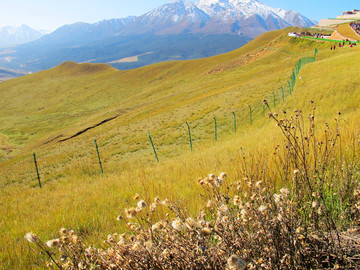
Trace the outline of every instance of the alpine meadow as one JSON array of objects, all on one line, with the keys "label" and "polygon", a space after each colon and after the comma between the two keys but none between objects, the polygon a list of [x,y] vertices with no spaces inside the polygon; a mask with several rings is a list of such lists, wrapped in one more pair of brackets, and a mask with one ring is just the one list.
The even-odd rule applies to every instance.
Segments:
[{"label": "alpine meadow", "polygon": [[[331,34],[329,30],[289,28],[266,32],[240,48],[225,54],[194,60],[164,62],[129,70],[120,71],[106,64],[65,62],[53,68],[6,81],[0,82],[0,214],[0,269],[206,269],[359,269],[360,167],[359,163],[360,97],[360,45],[338,47],[338,42],[289,37],[288,32],[305,32]],[[39,179],[34,160],[35,156]]]}]

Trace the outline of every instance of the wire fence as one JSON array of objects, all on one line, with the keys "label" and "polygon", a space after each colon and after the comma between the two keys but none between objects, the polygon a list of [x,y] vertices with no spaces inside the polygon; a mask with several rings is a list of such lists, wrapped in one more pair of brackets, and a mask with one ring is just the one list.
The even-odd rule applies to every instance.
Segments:
[{"label": "wire fence", "polygon": [[[213,116],[213,122],[203,123],[201,124],[207,124],[206,128],[211,134],[213,131],[213,139],[215,143],[219,140],[219,126],[221,126],[221,131],[225,133],[233,132],[233,134],[237,134],[237,126],[246,125],[253,125],[256,120],[262,118],[266,115],[266,108],[261,99],[258,102],[246,105],[236,111],[230,112],[232,119],[218,119]],[[316,49],[313,57],[303,57],[297,62],[291,73],[289,80],[284,83],[281,87],[275,90],[265,98],[271,109],[274,108],[282,102],[284,102],[287,97],[291,96],[294,90],[299,72],[304,65],[315,62],[318,50]],[[199,141],[202,136],[194,134],[192,128],[194,129],[200,124],[198,123],[185,122],[187,129],[186,135],[188,140],[190,151],[194,151],[193,144],[195,140]],[[149,145],[151,146],[154,156],[154,157],[157,162],[161,162],[161,156],[159,154],[158,148],[154,142],[149,130],[148,132]],[[33,153],[34,161],[34,168],[36,179],[40,188],[41,188],[41,184],[40,179],[41,169],[35,157],[35,153]],[[96,154],[100,168],[100,172],[102,175],[107,171],[103,169],[103,163],[100,157],[100,151],[96,140],[94,140]],[[168,146],[163,144],[161,148]],[[35,177],[30,176],[32,180]],[[187,143],[185,139],[183,143]]]}]

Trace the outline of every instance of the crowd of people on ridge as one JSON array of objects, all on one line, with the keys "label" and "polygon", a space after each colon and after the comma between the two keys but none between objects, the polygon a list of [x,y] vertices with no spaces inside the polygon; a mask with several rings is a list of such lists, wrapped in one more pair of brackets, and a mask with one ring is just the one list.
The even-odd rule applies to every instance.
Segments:
[{"label": "crowd of people on ridge", "polygon": [[360,35],[360,22],[353,22],[355,23],[350,23],[350,26],[355,30],[358,35]]}]

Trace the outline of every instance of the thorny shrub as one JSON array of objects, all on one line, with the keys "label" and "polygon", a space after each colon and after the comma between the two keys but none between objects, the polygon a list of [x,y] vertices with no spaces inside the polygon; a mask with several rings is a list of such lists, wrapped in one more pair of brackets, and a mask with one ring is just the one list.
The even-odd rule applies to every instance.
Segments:
[{"label": "thorny shrub", "polygon": [[[281,120],[276,112],[271,112],[267,115],[274,120],[284,136],[284,144],[276,146],[273,162],[254,165],[244,157],[243,161],[242,180],[231,181],[224,172],[217,176],[212,174],[198,180],[204,200],[204,206],[197,217],[190,217],[178,203],[155,198],[153,202],[139,200],[135,207],[126,209],[117,219],[121,222],[126,222],[128,233],[109,235],[106,241],[107,247],[99,248],[89,246],[71,230],[61,229],[59,239],[54,239],[44,243],[34,234],[30,233],[25,236],[51,259],[47,266],[63,269],[359,269],[360,240],[359,231],[352,228],[359,224],[360,210],[360,192],[356,159],[356,144],[352,145],[352,157],[342,148],[338,119],[334,131],[327,124],[323,137],[316,136],[314,118],[315,108],[305,124],[301,111],[296,110],[295,115]],[[168,214],[161,220],[154,220],[154,214],[159,207],[168,208]],[[264,173],[274,168],[276,167],[275,173]]]}]

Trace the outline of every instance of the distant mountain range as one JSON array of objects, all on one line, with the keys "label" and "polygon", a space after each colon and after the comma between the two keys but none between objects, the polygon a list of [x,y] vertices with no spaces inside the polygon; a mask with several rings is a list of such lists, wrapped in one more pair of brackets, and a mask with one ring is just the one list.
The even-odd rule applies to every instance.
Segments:
[{"label": "distant mountain range", "polygon": [[17,46],[9,50],[0,50],[0,67],[23,70],[32,72],[47,69],[69,60],[79,62],[108,63],[120,69],[134,68],[162,61],[191,59],[211,56],[233,50],[245,44],[255,37],[267,31],[281,29],[289,26],[310,27],[317,23],[294,11],[288,11],[270,7],[256,0],[200,0],[196,3],[189,2],[184,0],[177,0],[163,5],[139,17],[130,17],[119,19],[105,20],[94,24],[78,23],[63,26],[51,33],[31,42]]},{"label": "distant mountain range", "polygon": [[0,28],[0,48],[8,47],[26,43],[30,42],[34,40],[38,39],[45,34],[43,31],[39,31],[31,28],[30,27],[25,25],[21,25],[20,27],[7,26]]}]

